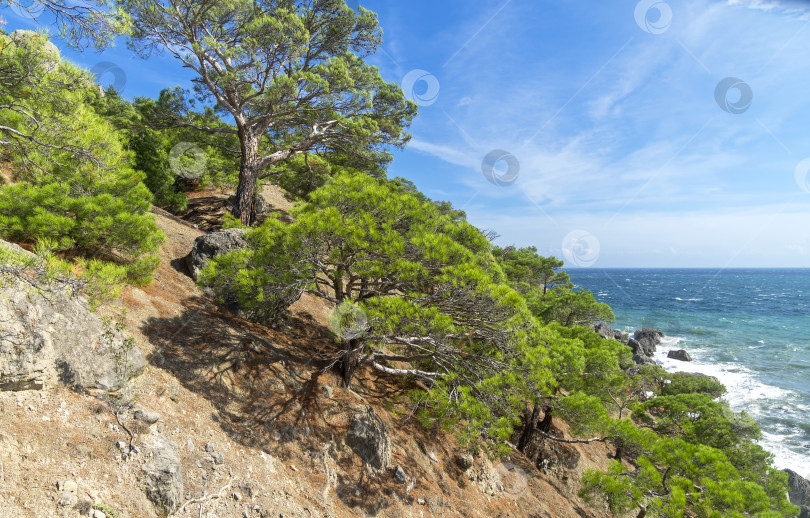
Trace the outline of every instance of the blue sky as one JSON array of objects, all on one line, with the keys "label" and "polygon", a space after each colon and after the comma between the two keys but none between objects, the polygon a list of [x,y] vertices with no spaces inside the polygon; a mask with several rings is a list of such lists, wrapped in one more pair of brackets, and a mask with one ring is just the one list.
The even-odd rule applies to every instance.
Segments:
[{"label": "blue sky", "polygon": [[[389,175],[407,177],[431,198],[448,200],[465,211],[474,225],[498,231],[500,245],[537,246],[541,253],[564,258],[568,266],[621,267],[810,267],[810,156],[810,2],[739,0],[673,0],[613,1],[447,0],[442,2],[369,0],[359,3],[378,13],[384,33],[383,49],[370,59],[388,80],[398,82],[421,105],[407,150],[397,154]],[[156,96],[162,88],[186,83],[188,76],[171,58],[138,59],[122,45],[103,54],[65,52],[65,56],[90,69],[103,61],[121,69],[125,96]],[[25,20],[5,12],[9,30],[25,26]],[[489,180],[481,169],[488,154],[494,158]],[[116,80],[112,69],[101,77],[103,85]]]}]

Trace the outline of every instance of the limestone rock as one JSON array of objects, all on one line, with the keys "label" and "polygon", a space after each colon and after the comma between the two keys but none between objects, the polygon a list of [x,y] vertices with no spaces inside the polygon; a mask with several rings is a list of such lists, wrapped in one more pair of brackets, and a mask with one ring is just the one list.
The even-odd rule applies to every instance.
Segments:
[{"label": "limestone rock", "polygon": [[154,505],[160,516],[166,516],[174,512],[182,504],[184,491],[181,465],[176,445],[159,434],[155,434],[151,458],[143,468],[144,476],[144,489],[147,496]]},{"label": "limestone rock", "polygon": [[494,467],[489,460],[486,455],[479,457],[481,461],[479,465],[474,466],[466,472],[467,477],[471,483],[478,487],[480,491],[489,496],[495,496],[503,491],[503,485],[500,474]]},{"label": "limestone rock", "polygon": [[385,469],[390,465],[392,454],[391,440],[386,425],[369,405],[364,410],[358,411],[352,418],[345,440],[346,444],[367,464],[373,468],[379,470]]},{"label": "limestone rock", "polygon": [[468,453],[460,453],[456,455],[456,463],[458,467],[464,471],[466,471],[472,467],[474,462],[474,459],[472,455]]},{"label": "limestone rock", "polygon": [[160,414],[157,413],[139,409],[133,413],[133,418],[136,420],[141,421],[147,424],[153,424],[157,422],[160,418]]},{"label": "limestone rock", "polygon": [[656,350],[656,346],[661,343],[661,338],[665,335],[662,331],[655,329],[643,329],[635,331],[633,338],[641,345],[645,355],[652,357]]},{"label": "limestone rock", "polygon": [[630,339],[630,335],[628,333],[618,330],[614,330],[614,334],[613,338],[627,345]]},{"label": "limestone rock", "polygon": [[53,72],[61,62],[60,52],[56,45],[49,41],[47,37],[35,31],[22,29],[18,29],[10,35],[11,40],[17,45],[21,47],[28,46],[29,42],[35,42],[34,48],[37,49],[37,55],[41,56],[41,63],[47,73]]},{"label": "limestone rock", "polygon": [[788,469],[783,470],[788,474],[788,494],[790,502],[795,505],[807,507],[810,507],[810,481],[804,478],[797,473]]},{"label": "limestone rock", "polygon": [[667,355],[668,358],[674,359],[687,362],[692,361],[692,359],[688,352],[682,349],[680,350],[670,350]]},{"label": "limestone rock", "polygon": [[646,355],[642,353],[638,353],[633,356],[633,360],[636,365],[654,365],[657,363],[653,359]]},{"label": "limestone rock", "polygon": [[241,249],[246,247],[247,243],[244,237],[245,229],[226,229],[197,237],[193,244],[192,250],[186,258],[186,263],[190,272],[192,277],[196,280],[209,259],[222,254],[235,250]]},{"label": "limestone rock", "polygon": [[139,349],[121,332],[105,327],[100,317],[92,312],[84,299],[63,291],[47,291],[47,286],[42,286],[44,292],[39,292],[26,283],[11,279],[0,286],[0,320],[3,324],[3,331],[0,335],[0,390],[29,390],[62,385],[75,390],[98,389],[109,391],[117,390],[130,378],[142,372],[145,367],[145,359]]},{"label": "limestone rock", "polygon": [[602,322],[594,325],[593,329],[603,338],[608,339],[614,339],[614,330],[606,323]]},{"label": "limestone rock", "polygon": [[407,478],[406,474],[401,466],[397,465],[394,473],[395,477],[398,482],[403,483],[407,482]]}]

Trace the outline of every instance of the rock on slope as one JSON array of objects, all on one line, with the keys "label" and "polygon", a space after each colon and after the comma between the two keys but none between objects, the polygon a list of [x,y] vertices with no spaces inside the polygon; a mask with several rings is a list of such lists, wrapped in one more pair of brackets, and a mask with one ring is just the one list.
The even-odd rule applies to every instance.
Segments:
[{"label": "rock on slope", "polygon": [[[144,356],[124,334],[104,324],[98,316],[89,310],[87,302],[64,291],[51,291],[48,286],[38,285],[11,278],[0,283],[0,390],[27,390],[60,385],[79,390],[90,389],[117,390],[131,377],[138,374],[145,368]],[[11,247],[8,243],[0,242],[0,246]],[[19,253],[27,253],[16,247]]]},{"label": "rock on slope", "polygon": [[[184,259],[200,232],[157,209],[159,226],[167,235],[153,285],[124,290],[128,329],[149,361],[142,375],[132,380],[119,396],[102,400],[58,387],[41,391],[0,392],[0,497],[4,502],[0,517],[87,516],[92,505],[115,510],[119,518],[159,516],[173,511],[172,516],[247,517],[445,516],[498,517],[538,516],[559,518],[606,517],[605,511],[585,506],[576,496],[579,478],[586,467],[606,468],[610,452],[601,445],[571,445],[557,453],[541,443],[534,444],[531,458],[520,455],[492,463],[485,454],[467,455],[452,435],[420,427],[408,402],[394,402],[392,395],[411,389],[361,369],[350,391],[326,367],[335,345],[327,330],[329,307],[306,295],[292,307],[293,319],[278,331],[241,320],[211,303],[188,275]],[[66,478],[75,483],[71,498],[63,498]],[[566,426],[559,424],[554,433],[567,437]]]}]

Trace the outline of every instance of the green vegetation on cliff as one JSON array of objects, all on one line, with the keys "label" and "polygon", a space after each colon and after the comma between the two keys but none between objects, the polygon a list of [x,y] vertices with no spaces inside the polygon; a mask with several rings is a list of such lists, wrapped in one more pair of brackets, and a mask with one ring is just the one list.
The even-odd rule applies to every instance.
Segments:
[{"label": "green vegetation on cliff", "polygon": [[[174,211],[186,206],[186,191],[212,185],[238,187],[234,225],[249,225],[257,180],[273,178],[299,198],[287,221],[272,217],[246,231],[247,247],[210,260],[200,280],[224,302],[237,303],[247,316],[265,324],[277,324],[304,292],[334,305],[332,325],[340,351],[331,361],[349,385],[356,371],[367,367],[420,388],[407,393],[422,424],[454,431],[466,445],[505,454],[515,449],[526,452],[535,440],[609,444],[615,457],[607,472],[589,471],[582,477],[582,497],[605,504],[616,515],[632,511],[639,516],[789,517],[797,514],[786,498],[786,477],[756,443],[760,430],[747,415],[733,413],[721,398],[724,388],[715,380],[668,374],[655,366],[634,366],[630,347],[592,331],[593,324],[613,320],[611,308],[572,284],[559,259],[540,256],[535,248],[498,247],[448,203],[431,201],[406,180],[386,178],[387,148],[407,143],[405,130],[416,110],[396,85],[385,83],[364,58],[380,44],[376,15],[362,8],[358,14],[341,0],[317,0],[302,2],[178,1],[176,10],[152,0],[120,1],[131,17],[133,43],[142,51],[159,42],[173,52],[185,45],[189,53],[175,56],[196,71],[197,111],[188,91],[167,88],[155,99],[125,100],[112,90],[102,96],[86,72],[62,61],[43,35],[0,36],[0,124],[5,169],[13,172],[13,182],[0,187],[0,237],[61,255],[60,268],[97,272],[100,278],[149,283],[163,238],[149,213],[153,202]],[[198,171],[178,145],[194,141],[208,164]],[[575,439],[554,436],[551,417],[566,421]],[[207,29],[219,37],[195,39]],[[225,45],[235,37],[242,46]]]}]

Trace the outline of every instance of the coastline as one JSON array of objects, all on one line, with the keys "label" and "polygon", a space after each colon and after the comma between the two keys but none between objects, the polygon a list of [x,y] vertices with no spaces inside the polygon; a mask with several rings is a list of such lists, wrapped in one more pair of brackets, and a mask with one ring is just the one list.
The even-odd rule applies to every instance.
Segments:
[{"label": "coastline", "polygon": [[[751,401],[772,400],[790,396],[790,391],[760,382],[755,377],[753,372],[743,366],[706,361],[703,350],[686,348],[683,337],[664,335],[649,358],[668,372],[695,373],[715,377],[726,386],[727,392],[722,398],[727,401],[734,412],[745,412],[757,421],[761,428],[763,415],[750,411]],[[763,430],[763,437],[758,443],[773,456],[774,466],[779,469],[791,470],[810,481],[810,448],[804,456],[787,447],[784,443],[785,436]],[[692,361],[685,361],[669,358],[668,353],[677,350],[684,350],[692,357]],[[627,331],[628,327],[624,325],[624,329],[616,329],[635,337],[635,331]]]}]

